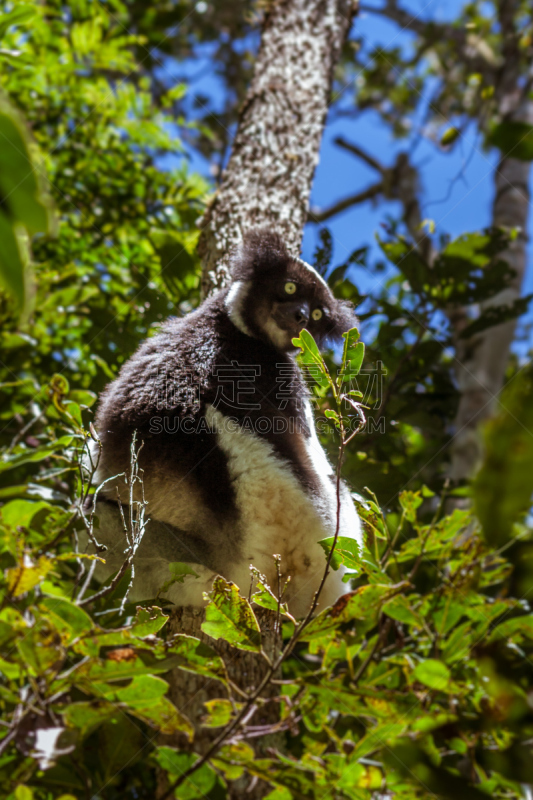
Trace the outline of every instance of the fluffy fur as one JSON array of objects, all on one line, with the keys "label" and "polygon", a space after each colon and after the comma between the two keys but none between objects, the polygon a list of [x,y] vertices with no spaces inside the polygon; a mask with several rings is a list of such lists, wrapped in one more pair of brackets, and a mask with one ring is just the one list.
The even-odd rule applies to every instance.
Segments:
[{"label": "fluffy fur", "polygon": [[[150,599],[170,577],[169,562],[190,561],[200,576],[170,587],[165,595],[172,603],[200,605],[217,572],[248,590],[250,562],[266,575],[272,586],[277,586],[273,554],[280,553],[283,575],[290,576],[289,603],[294,614],[304,614],[323,573],[326,558],[317,541],[334,533],[336,521],[335,477],[315,434],[307,390],[294,357],[292,338],[305,326],[320,343],[337,337],[354,324],[353,309],[336,299],[314,268],[289,255],[280,236],[264,231],[252,231],[232,258],[232,285],[204,302],[196,311],[181,319],[169,320],[158,335],[144,342],[101,397],[95,424],[104,445],[96,479],[98,483],[128,469],[132,433],[144,444],[140,453],[149,522],[135,561],[137,571],[131,599]],[[123,557],[124,539],[114,500],[118,492],[123,504],[128,500],[123,479],[107,482],[98,511],[101,521],[99,537],[110,549],[102,576],[118,569]],[[361,539],[360,524],[347,488],[342,488],[341,535]],[[320,604],[331,604],[343,590],[340,570],[329,577]]]}]

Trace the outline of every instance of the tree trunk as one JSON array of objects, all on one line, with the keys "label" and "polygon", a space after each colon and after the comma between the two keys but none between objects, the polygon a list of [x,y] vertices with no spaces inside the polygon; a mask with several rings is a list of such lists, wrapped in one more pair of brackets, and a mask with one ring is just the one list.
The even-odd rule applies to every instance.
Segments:
[{"label": "tree trunk", "polygon": [[[294,253],[298,254],[306,220],[312,179],[316,165],[334,72],[355,6],[352,0],[274,0],[264,22],[261,46],[256,62],[253,81],[242,109],[232,152],[219,189],[203,218],[199,250],[203,263],[203,296],[228,282],[227,259],[229,252],[247,228],[264,225],[279,230]],[[192,747],[196,753],[203,753],[221,730],[201,728],[205,700],[224,695],[222,686],[177,669],[169,678],[171,699],[194,723],[196,734]],[[256,686],[264,669],[264,662],[259,656],[230,648],[222,641],[215,645],[229,666],[232,680],[240,687]],[[176,609],[169,624],[170,631],[201,637],[202,610]],[[264,796],[270,788],[265,784],[245,785],[237,781],[230,786],[229,797],[253,800]],[[253,725],[276,722],[278,703],[273,702],[262,708]],[[252,742],[259,754],[272,745],[280,746],[279,735]],[[259,620],[268,646],[272,646],[271,619],[262,614]],[[164,743],[184,748],[184,742],[178,737],[164,737]],[[275,687],[266,687],[265,696],[269,697]],[[166,789],[162,778],[159,794]]]},{"label": "tree trunk", "polygon": [[[452,444],[452,456],[450,476],[453,480],[467,479],[472,476],[481,458],[481,448],[478,425],[493,412],[498,395],[503,385],[511,345],[515,334],[516,322],[512,321],[491,328],[467,340],[456,338],[456,375],[461,397],[454,424],[455,434]],[[526,162],[503,156],[495,173],[495,196],[493,205],[492,224],[497,227],[520,228],[520,233],[501,256],[516,273],[505,290],[481,305],[481,312],[489,307],[511,304],[520,296],[526,266],[527,228],[530,196],[529,187],[530,165]],[[512,117],[515,121],[525,121],[533,125],[533,103],[529,103]],[[452,319],[457,337],[469,320],[461,308]]]},{"label": "tree trunk", "polygon": [[261,44],[251,85],[241,111],[239,124],[229,161],[218,190],[201,223],[202,231],[198,248],[203,262],[203,283],[204,297],[211,289],[224,286],[228,280],[227,258],[231,248],[239,242],[244,231],[253,226],[275,227],[284,237],[290,249],[298,256],[307,215],[311,183],[318,160],[320,143],[327,112],[334,71],[355,9],[355,0],[273,0],[264,22]]},{"label": "tree trunk", "polygon": [[[184,734],[162,735],[158,736],[158,744],[173,746],[183,751],[204,755],[221,729],[202,727],[202,718],[206,716],[205,702],[219,698],[226,698],[226,691],[221,683],[180,669],[176,669],[166,677],[170,687],[168,695],[181,712],[189,718],[195,729],[194,742],[189,742]],[[186,607],[177,609],[172,613],[168,626],[167,635],[182,633],[198,638],[213,648],[224,661],[229,679],[241,689],[248,692],[254,689],[265,676],[267,666],[265,660],[256,654],[236,649],[221,639],[215,641],[201,631],[201,627],[204,617],[204,609]],[[253,781],[245,775],[228,785],[228,800],[237,800],[242,797],[251,800],[260,799],[273,788],[263,781]],[[254,610],[261,628],[263,647],[271,659],[278,653],[278,639],[275,629],[276,614],[260,608]],[[269,748],[283,751],[284,734],[272,733],[250,742],[259,757],[265,757]],[[253,718],[253,725],[274,725],[279,719],[279,704],[274,700],[258,709]],[[280,689],[274,684],[269,684],[262,694],[263,699],[277,698]],[[158,795],[162,795],[169,787],[165,773],[160,772],[158,776]]]}]

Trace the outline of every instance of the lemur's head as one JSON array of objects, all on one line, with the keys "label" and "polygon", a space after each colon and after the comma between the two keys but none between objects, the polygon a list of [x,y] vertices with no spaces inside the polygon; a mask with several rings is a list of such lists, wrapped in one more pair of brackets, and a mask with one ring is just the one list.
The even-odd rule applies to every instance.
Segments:
[{"label": "lemur's head", "polygon": [[230,261],[232,282],[225,301],[230,319],[245,334],[268,342],[281,351],[293,350],[292,340],[305,327],[319,344],[340,339],[342,333],[355,325],[355,317],[351,304],[336,299],[324,280],[314,268],[303,261],[290,255],[281,237],[277,234],[266,229],[257,229],[247,233]]}]

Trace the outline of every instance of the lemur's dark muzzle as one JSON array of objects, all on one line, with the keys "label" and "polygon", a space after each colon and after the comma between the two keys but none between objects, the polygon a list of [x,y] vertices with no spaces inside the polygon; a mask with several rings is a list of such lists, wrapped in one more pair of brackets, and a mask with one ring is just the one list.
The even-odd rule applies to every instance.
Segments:
[{"label": "lemur's dark muzzle", "polygon": [[283,329],[298,330],[298,332],[307,325],[310,315],[310,307],[308,303],[304,301],[296,301],[292,302],[286,302],[277,304],[273,311],[273,316],[275,320]]}]

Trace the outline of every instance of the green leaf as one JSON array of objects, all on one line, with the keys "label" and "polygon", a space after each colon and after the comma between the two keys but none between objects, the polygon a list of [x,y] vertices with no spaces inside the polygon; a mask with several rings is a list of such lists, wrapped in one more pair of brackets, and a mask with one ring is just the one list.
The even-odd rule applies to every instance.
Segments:
[{"label": "green leaf", "polygon": [[85,737],[107,720],[114,716],[118,716],[122,713],[116,706],[106,701],[96,700],[89,702],[72,702],[67,705],[63,712],[64,720],[67,725],[72,728],[77,728],[80,732],[81,737]]},{"label": "green leaf", "polygon": [[41,676],[50,668],[61,663],[65,655],[64,649],[55,637],[50,635],[50,629],[47,627],[36,626],[29,630],[24,637],[17,640],[16,646],[25,667],[34,675]]},{"label": "green leaf", "polygon": [[131,628],[131,633],[137,637],[142,638],[156,634],[166,623],[169,617],[163,613],[162,609],[157,606],[143,608],[138,606],[136,615]]},{"label": "green leaf", "polygon": [[25,297],[25,269],[21,243],[11,223],[5,214],[0,209],[0,283],[7,292],[11,294],[20,308],[24,305]]},{"label": "green leaf", "polygon": [[34,448],[29,447],[13,455],[4,455],[0,463],[0,472],[15,468],[28,463],[39,462],[49,457],[59,450],[66,449],[73,441],[73,436],[64,436],[50,444],[44,445]]},{"label": "green leaf", "polygon": [[401,563],[419,556],[422,552],[429,558],[441,557],[452,552],[457,534],[467,529],[472,520],[472,512],[468,510],[455,509],[452,514],[442,519],[437,525],[417,527],[418,536],[409,540],[402,545],[396,556],[396,560]]},{"label": "green leaf", "polygon": [[230,701],[226,699],[219,698],[204,702],[204,706],[207,708],[208,716],[203,719],[202,724],[205,727],[212,727],[210,728],[221,727],[227,725],[231,719],[233,714],[233,707]]},{"label": "green leaf", "polygon": [[343,334],[344,340],[343,354],[340,375],[338,383],[348,381],[358,376],[364,357],[365,348],[363,343],[359,341],[359,332],[357,328],[353,328]]},{"label": "green leaf", "polygon": [[516,644],[533,641],[533,615],[526,615],[507,620],[501,623],[493,630],[487,640],[488,644],[504,639],[509,639]]},{"label": "green leaf", "polygon": [[403,720],[399,722],[393,722],[389,720],[375,726],[370,730],[357,742],[353,751],[350,755],[352,761],[366,757],[384,744],[388,747],[392,745],[395,741],[406,729],[408,725],[408,720]]},{"label": "green leaf", "polygon": [[211,763],[219,770],[223,773],[226,778],[230,780],[236,780],[243,775],[246,765],[255,758],[255,753],[251,747],[243,742],[232,742],[234,743],[222,746],[218,752],[217,757],[211,759]]},{"label": "green leaf", "polygon": [[214,581],[213,588],[206,610],[206,618],[201,627],[203,632],[216,639],[221,638],[239,649],[260,652],[261,648],[261,634],[259,625],[249,602],[241,595],[238,587],[233,582],[228,582],[223,578],[219,576]]},{"label": "green leaf", "polygon": [[25,125],[16,111],[4,101],[0,101],[0,188],[5,199],[5,203],[13,219],[23,224],[29,234],[48,231],[49,226],[49,210],[48,201],[44,201],[42,191],[28,146],[28,133]]},{"label": "green leaf", "polygon": [[[29,148],[28,132],[19,115],[4,99],[0,99],[0,198],[2,202],[2,208],[0,212],[0,282],[14,298],[19,308],[23,307],[26,298],[25,253],[20,237],[20,225],[31,235],[49,230],[50,221],[48,200],[45,200]],[[10,23],[4,17],[3,23],[8,25],[28,18],[28,11],[23,7],[12,11]]]},{"label": "green leaf", "polygon": [[423,620],[419,614],[412,609],[408,598],[404,596],[400,595],[393,598],[383,606],[383,612],[388,616],[403,623],[419,628],[423,628]]},{"label": "green leaf", "polygon": [[[337,570],[342,565],[351,570],[360,571],[361,559],[361,550],[357,541],[349,537],[338,536],[337,543],[330,564],[333,570]],[[335,540],[335,537],[328,537],[317,542],[323,549],[327,557]]]},{"label": "green leaf", "polygon": [[451,126],[444,132],[441,138],[441,145],[446,146],[452,144],[459,137],[460,133],[459,129],[453,126]]},{"label": "green leaf", "polygon": [[381,602],[391,591],[391,586],[373,585],[368,585],[341,596],[334,605],[318,614],[304,630],[300,637],[300,641],[309,641],[329,635],[338,628],[341,624],[356,619],[361,621],[361,628],[368,629],[376,622]]},{"label": "green leaf", "polygon": [[119,702],[123,702],[132,707],[139,706],[143,707],[165,695],[169,687],[165,680],[152,675],[143,675],[135,677],[127,687],[123,688],[110,687],[104,693],[106,698]]},{"label": "green leaf", "polygon": [[303,329],[300,334],[300,338],[293,338],[292,342],[294,346],[300,348],[301,352],[298,357],[299,363],[306,368],[306,372],[318,383],[320,387],[325,389],[332,384],[327,368],[316,343],[313,337],[307,330]]},{"label": "green leaf", "polygon": [[336,411],[329,409],[324,410],[324,414],[327,419],[331,419],[338,423],[340,422],[340,418],[338,413]]},{"label": "green leaf", "polygon": [[92,630],[93,626],[93,622],[87,613],[73,603],[63,598],[55,597],[44,597],[39,604],[39,608],[49,616],[56,629],[61,632],[64,643],[68,644],[79,636]]},{"label": "green leaf", "polygon": [[377,238],[381,247],[388,259],[397,266],[408,281],[414,291],[425,292],[429,289],[429,283],[432,278],[431,269],[427,263],[404,237],[391,242],[383,242],[378,236]]},{"label": "green leaf", "polygon": [[504,391],[499,402],[499,413],[485,424],[483,433],[485,456],[482,466],[474,480],[473,491],[476,513],[482,525],[485,537],[490,544],[499,546],[509,540],[513,531],[513,525],[523,517],[530,507],[533,490],[533,407],[533,369],[529,367],[516,374]]},{"label": "green leaf", "polygon": [[183,670],[227,683],[227,676],[224,662],[211,647],[196,638],[183,634],[174,636],[166,649],[168,656],[172,658],[173,665],[178,666]]},{"label": "green leaf", "polygon": [[36,10],[35,8],[28,4],[21,4],[16,6],[8,13],[0,15],[0,38],[4,37],[9,28],[14,25],[19,25],[27,22],[35,16]]},{"label": "green leaf", "polygon": [[278,598],[266,583],[259,579],[258,578],[253,596],[251,601],[255,604],[273,611],[277,612],[279,604],[279,608],[280,614],[287,617],[294,622],[294,617],[289,613],[287,603],[278,603]]},{"label": "green leaf", "polygon": [[[153,673],[164,673],[174,666],[173,658],[165,658],[159,661],[149,657],[150,652],[141,651],[148,663],[144,662],[142,658],[134,653],[133,657],[128,657],[123,660],[116,660],[111,658],[99,659],[95,658],[80,662],[76,666],[64,679],[65,685],[75,685],[84,691],[88,691],[96,683],[106,683],[125,680],[140,675],[149,675]],[[127,650],[131,650],[131,643],[129,643]]]},{"label": "green leaf", "polygon": [[75,402],[80,406],[84,407],[89,408],[93,406],[97,399],[97,394],[89,390],[84,390],[76,389],[69,392],[69,399]]},{"label": "green leaf", "polygon": [[404,491],[399,496],[399,501],[402,508],[404,510],[406,519],[410,522],[416,522],[416,511],[420,506],[422,504],[423,500],[419,492]]},{"label": "green leaf", "polygon": [[533,295],[531,294],[515,299],[512,304],[494,305],[487,306],[477,318],[462,329],[460,333],[460,338],[467,339],[487,329],[516,318],[527,312],[528,307]]},{"label": "green leaf", "polygon": [[[210,765],[206,763],[195,771],[190,781],[185,781],[176,792],[175,796],[181,800],[195,800],[206,797],[216,797],[216,787],[223,788],[222,782]],[[199,759],[198,755],[191,753],[179,752],[173,748],[165,746],[156,747],[154,758],[161,769],[168,773],[169,783],[179,777]],[[221,792],[222,797],[227,796]]]},{"label": "green leaf", "polygon": [[13,597],[18,597],[29,591],[40,583],[53,567],[53,561],[49,558],[45,556],[40,556],[36,561],[32,561],[29,556],[26,556],[23,562],[16,566],[6,570],[6,577],[8,588]]},{"label": "green leaf", "polygon": [[3,524],[9,527],[14,528],[21,527],[25,528],[29,527],[34,517],[40,512],[44,510],[51,510],[54,508],[48,503],[43,501],[15,500],[4,505],[0,512],[0,517]]},{"label": "green leaf", "polygon": [[153,229],[149,235],[161,260],[161,268],[162,276],[168,288],[173,292],[179,292],[179,284],[183,284],[189,276],[196,274],[197,260],[189,252],[180,232],[162,229]]},{"label": "green leaf", "polygon": [[191,723],[174,705],[169,699],[163,696],[168,689],[168,684],[160,678],[150,675],[142,675],[134,678],[129,686],[122,689],[114,690],[111,695],[115,701],[126,705],[131,714],[157,728],[164,734],[170,734],[183,731],[191,740],[194,733],[194,729]]},{"label": "green leaf", "polygon": [[296,761],[292,762],[287,761],[264,759],[255,759],[247,765],[248,771],[262,780],[289,789],[293,798],[317,798],[315,791],[315,777],[312,770],[304,763]]},{"label": "green leaf", "polygon": [[24,785],[20,785],[16,787],[16,788],[12,797],[16,800],[33,800],[34,796],[33,791],[30,787]]},{"label": "green leaf", "polygon": [[187,576],[191,575],[199,579],[199,575],[190,564],[183,562],[169,562],[168,568],[172,576],[170,580],[164,583],[158,593],[158,596],[164,596],[165,592],[173,585],[177,583],[182,584]]},{"label": "green leaf", "polygon": [[412,674],[414,680],[416,680],[432,689],[444,691],[448,688],[451,676],[448,667],[442,662],[435,659],[427,659],[417,664]]},{"label": "green leaf", "polygon": [[289,790],[284,787],[278,786],[275,788],[265,796],[264,800],[292,800],[293,796]]},{"label": "green leaf", "polygon": [[511,121],[505,121],[495,126],[488,137],[488,143],[500,149],[505,156],[525,161],[529,161],[533,160],[533,126],[525,122]]}]

